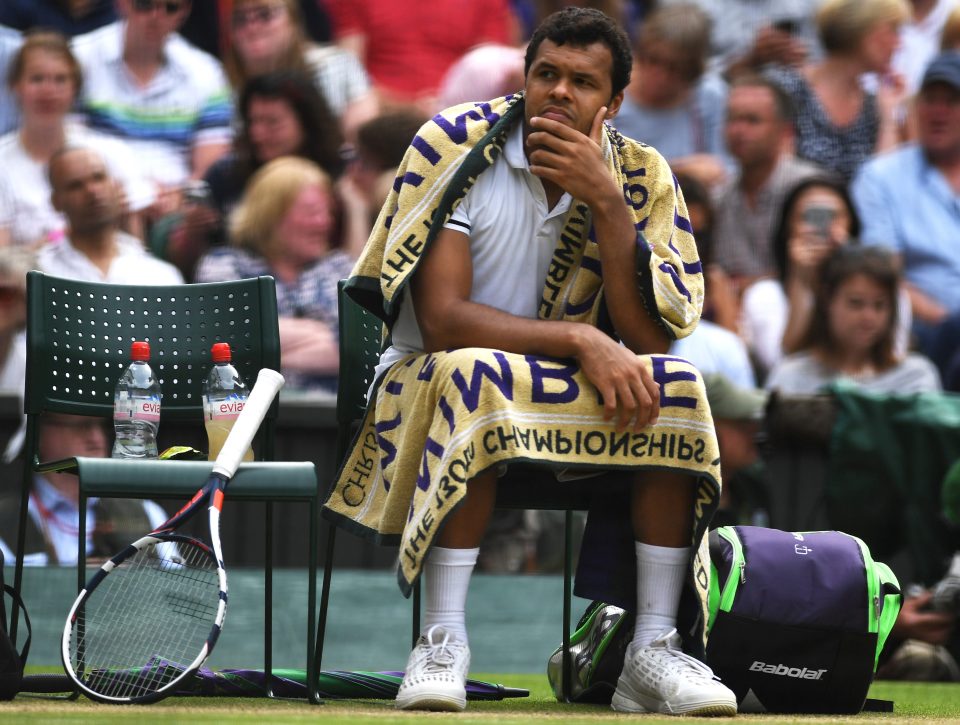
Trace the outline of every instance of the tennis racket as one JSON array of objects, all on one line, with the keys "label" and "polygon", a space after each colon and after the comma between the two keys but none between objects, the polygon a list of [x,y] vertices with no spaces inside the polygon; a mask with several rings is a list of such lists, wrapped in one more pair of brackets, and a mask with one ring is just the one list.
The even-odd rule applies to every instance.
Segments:
[{"label": "tennis racket", "polygon": [[[66,673],[81,691],[96,701],[116,703],[142,703],[155,701],[175,692],[178,686],[200,668],[214,648],[224,622],[227,602],[227,581],[220,541],[219,523],[225,490],[284,380],[278,372],[263,368],[216,461],[209,479],[190,501],[166,522],[110,559],[92,576],[71,607],[62,636],[62,659]],[[174,531],[204,507],[209,509],[209,544]]]}]

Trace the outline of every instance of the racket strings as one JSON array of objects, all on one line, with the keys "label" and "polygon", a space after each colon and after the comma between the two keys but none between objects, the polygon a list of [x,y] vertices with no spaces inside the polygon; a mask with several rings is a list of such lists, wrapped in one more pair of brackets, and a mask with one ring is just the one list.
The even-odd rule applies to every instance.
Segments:
[{"label": "racket strings", "polygon": [[220,599],[220,589],[216,564],[208,549],[198,543],[181,539],[176,543],[150,544],[119,564],[92,592],[78,613],[71,641],[71,652],[74,669],[83,683],[92,690],[107,697],[122,699],[136,698],[156,692],[178,678],[199,655],[216,621]]}]

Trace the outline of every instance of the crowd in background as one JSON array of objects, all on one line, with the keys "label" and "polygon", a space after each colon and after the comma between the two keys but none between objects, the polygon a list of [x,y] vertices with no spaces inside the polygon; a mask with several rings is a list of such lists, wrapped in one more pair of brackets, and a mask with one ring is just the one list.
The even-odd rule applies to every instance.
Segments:
[{"label": "crowd in background", "polygon": [[[667,157],[683,192],[707,281],[703,322],[671,351],[743,389],[809,395],[840,379],[868,390],[893,394],[960,391],[960,0],[545,0],[2,0],[0,15],[0,388],[18,390],[23,378],[24,270],[32,268],[93,281],[170,284],[271,274],[277,282],[284,370],[294,388],[335,391],[338,362],[336,281],[348,275],[390,190],[403,153],[421,124],[444,107],[508,94],[523,87],[523,43],[540,20],[566,4],[592,5],[621,21],[634,43],[634,72],[614,127]],[[717,419],[747,421],[746,436],[720,436],[725,478],[744,461],[761,408],[716,399]],[[516,551],[503,555],[524,567],[531,547],[529,526]]]}]

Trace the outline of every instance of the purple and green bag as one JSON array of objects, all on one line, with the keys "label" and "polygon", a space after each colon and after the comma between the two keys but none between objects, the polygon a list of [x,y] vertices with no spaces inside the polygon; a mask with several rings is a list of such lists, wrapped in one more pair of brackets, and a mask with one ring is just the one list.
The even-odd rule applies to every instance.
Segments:
[{"label": "purple and green bag", "polygon": [[710,533],[711,574],[707,651],[707,662],[722,681],[735,692],[741,704],[750,692],[766,711],[805,713],[859,713],[864,707],[879,655],[898,615],[902,601],[898,580],[887,565],[874,561],[867,546],[860,539],[838,531],[790,532],[751,526],[727,526]]}]

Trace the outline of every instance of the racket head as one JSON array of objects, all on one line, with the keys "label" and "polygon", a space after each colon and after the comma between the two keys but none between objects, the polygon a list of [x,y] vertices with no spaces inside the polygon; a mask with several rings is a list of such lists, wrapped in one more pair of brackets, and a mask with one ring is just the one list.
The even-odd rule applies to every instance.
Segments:
[{"label": "racket head", "polygon": [[212,546],[191,537],[167,533],[153,534],[138,539],[100,567],[77,597],[68,615],[62,638],[61,653],[65,672],[82,692],[96,701],[113,703],[148,703],[172,693],[205,662],[221,630],[227,605],[226,573]]}]

